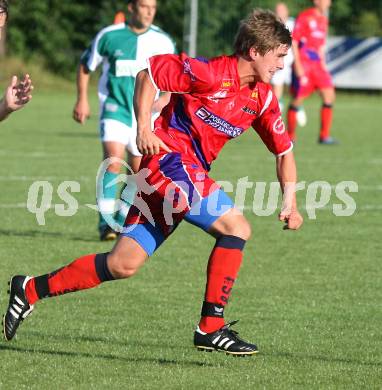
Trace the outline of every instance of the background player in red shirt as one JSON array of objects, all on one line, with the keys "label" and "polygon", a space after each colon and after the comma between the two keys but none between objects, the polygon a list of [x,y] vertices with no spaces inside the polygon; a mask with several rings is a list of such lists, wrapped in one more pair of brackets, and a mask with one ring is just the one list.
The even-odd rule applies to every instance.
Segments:
[{"label": "background player in red shirt", "polygon": [[325,56],[325,46],[328,29],[328,14],[331,4],[331,0],[313,0],[314,7],[301,12],[297,17],[292,36],[292,46],[294,57],[294,61],[292,81],[292,92],[294,97],[288,111],[288,132],[293,141],[296,137],[295,132],[297,124],[297,113],[304,100],[315,90],[319,90],[322,99],[321,118],[321,125],[319,139],[319,143],[324,144],[333,144],[338,142],[330,136],[330,132],[332,121],[332,108],[335,98],[335,93],[331,76],[326,67]]},{"label": "background player in red shirt", "polygon": [[[251,355],[257,352],[257,346],[237,337],[237,333],[231,330],[232,323],[225,324],[224,312],[242,261],[244,245],[251,235],[250,224],[234,206],[231,200],[208,174],[210,165],[226,142],[240,135],[252,125],[267,147],[276,157],[277,174],[284,194],[283,206],[279,217],[289,229],[298,229],[303,221],[297,209],[295,194],[296,168],[292,150],[293,146],[285,129],[277,102],[269,83],[276,70],[283,68],[283,60],[291,43],[291,36],[286,27],[269,11],[255,10],[240,26],[235,42],[235,54],[211,59],[195,59],[184,55],[162,55],[150,57],[147,68],[137,74],[134,102],[138,126],[137,144],[143,155],[138,181],[138,193],[126,219],[124,230],[110,253],[86,255],[52,273],[32,278],[27,276],[14,276],[10,283],[10,302],[4,321],[4,335],[7,341],[12,339],[20,323],[33,309],[33,304],[42,298],[94,287],[103,282],[133,276],[183,219],[197,226],[217,239],[208,261],[206,288],[200,321],[194,335],[194,344],[197,348],[209,351],[218,350],[237,355]],[[157,90],[173,92],[170,102],[156,121],[153,132],[151,126],[151,109]]]}]

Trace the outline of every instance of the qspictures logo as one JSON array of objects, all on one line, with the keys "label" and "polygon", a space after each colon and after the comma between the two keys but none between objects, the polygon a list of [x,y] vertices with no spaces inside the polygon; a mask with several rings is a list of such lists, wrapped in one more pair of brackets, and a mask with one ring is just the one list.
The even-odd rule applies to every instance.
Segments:
[{"label": "qspictures logo", "polygon": [[[296,192],[299,199],[299,209],[306,212],[308,218],[314,220],[318,218],[318,213],[323,211],[332,213],[335,217],[350,217],[357,211],[357,204],[351,193],[358,193],[359,188],[356,182],[348,180],[332,184],[326,181],[300,182],[290,185],[290,191],[282,191],[278,182],[253,182],[247,176],[238,179],[236,182],[222,181],[217,182],[233,201],[235,208],[241,212],[250,212],[258,216],[269,216],[276,215],[285,202],[285,198]],[[115,230],[122,231],[122,226],[115,225],[113,215],[122,209],[125,202],[132,203],[151,224],[155,223],[150,206],[144,200],[141,194],[152,195],[157,189],[149,184],[147,179],[152,172],[146,168],[135,174],[124,160],[119,160],[130,174],[119,174],[113,184],[125,186],[120,199],[116,199],[113,210],[105,210],[101,207],[104,189],[102,185],[107,169],[116,159],[112,158],[105,160],[100,166],[95,181],[97,204],[86,203],[81,205],[75,195],[81,192],[81,186],[80,182],[67,180],[60,183],[56,190],[49,180],[40,180],[32,183],[28,191],[26,207],[29,212],[34,214],[39,225],[46,225],[46,213],[53,211],[58,217],[72,217],[82,208],[88,208],[96,212],[101,212],[109,223]],[[155,204],[155,208],[160,207],[168,224],[172,223],[174,214],[185,211],[176,206],[178,193],[174,190],[174,186],[180,189],[185,197],[194,189],[189,187],[190,183],[174,181],[165,192],[167,197],[162,204]],[[210,215],[221,215],[221,208],[217,210],[216,196],[209,196],[207,204],[207,209]],[[187,204],[193,216],[200,214],[199,198],[195,197],[193,201]],[[54,192],[56,192],[60,201],[54,204],[52,202]],[[199,186],[198,191],[203,190]]]}]

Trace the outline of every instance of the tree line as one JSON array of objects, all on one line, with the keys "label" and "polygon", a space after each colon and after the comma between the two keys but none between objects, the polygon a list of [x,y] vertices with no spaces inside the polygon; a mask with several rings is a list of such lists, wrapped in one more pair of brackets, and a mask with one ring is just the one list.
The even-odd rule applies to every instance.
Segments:
[{"label": "tree line", "polygon": [[[7,31],[7,55],[22,57],[25,60],[42,62],[47,68],[65,77],[73,78],[80,55],[100,29],[112,23],[116,10],[126,10],[126,0],[11,0],[9,21]],[[211,56],[223,52],[231,52],[233,38],[240,20],[254,7],[273,8],[277,1],[271,0],[254,1],[242,0],[199,0],[198,41],[198,55]],[[334,0],[330,16],[332,35],[347,35],[359,37],[382,36],[382,0]],[[171,35],[176,42],[179,51],[183,50],[184,21],[188,14],[189,0],[158,0],[158,9],[155,23]],[[311,5],[309,0],[286,1],[290,8],[291,14],[295,16],[299,11]]]}]

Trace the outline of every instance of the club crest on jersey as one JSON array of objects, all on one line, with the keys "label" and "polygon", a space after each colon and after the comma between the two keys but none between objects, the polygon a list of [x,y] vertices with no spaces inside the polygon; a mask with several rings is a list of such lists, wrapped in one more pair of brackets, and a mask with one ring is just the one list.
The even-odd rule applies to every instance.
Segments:
[{"label": "club crest on jersey", "polygon": [[257,100],[258,98],[258,90],[256,89],[252,91],[251,95],[251,99],[253,100]]},{"label": "club crest on jersey", "polygon": [[234,83],[234,80],[232,79],[224,79],[222,80],[221,89],[228,89],[232,87]]},{"label": "club crest on jersey", "polygon": [[285,131],[285,126],[281,116],[280,115],[276,121],[275,121],[273,125],[273,129],[274,133],[279,134],[283,134]]},{"label": "club crest on jersey", "polygon": [[239,136],[243,132],[243,128],[237,127],[231,124],[222,118],[216,115],[208,110],[204,107],[200,107],[195,113],[195,115],[208,125],[225,134],[232,138]]}]

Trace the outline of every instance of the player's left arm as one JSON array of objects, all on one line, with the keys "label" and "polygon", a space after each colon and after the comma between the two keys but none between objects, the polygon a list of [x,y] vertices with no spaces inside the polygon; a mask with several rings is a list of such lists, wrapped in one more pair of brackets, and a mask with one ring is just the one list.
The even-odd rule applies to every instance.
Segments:
[{"label": "player's left arm", "polygon": [[283,194],[283,201],[279,218],[282,221],[286,222],[286,228],[295,230],[299,228],[303,221],[302,217],[298,211],[295,192],[297,177],[297,171],[292,149],[293,145],[286,130],[276,97],[269,91],[264,103],[262,112],[259,117],[255,119],[252,125],[261,138],[264,143],[271,152],[276,156],[276,169],[277,175]]},{"label": "player's left arm", "polygon": [[0,120],[4,120],[9,114],[15,111],[20,109],[31,100],[33,87],[32,82],[30,77],[27,73],[19,83],[17,76],[12,76],[11,82],[7,88],[3,97],[0,102]]},{"label": "player's left arm", "polygon": [[296,193],[297,170],[296,167],[293,151],[289,151],[289,152],[281,156],[276,157],[276,167],[277,175],[283,194],[283,201],[280,214],[279,215],[279,220],[286,223],[285,228],[295,230],[299,229],[303,222],[303,219],[297,208]]}]

